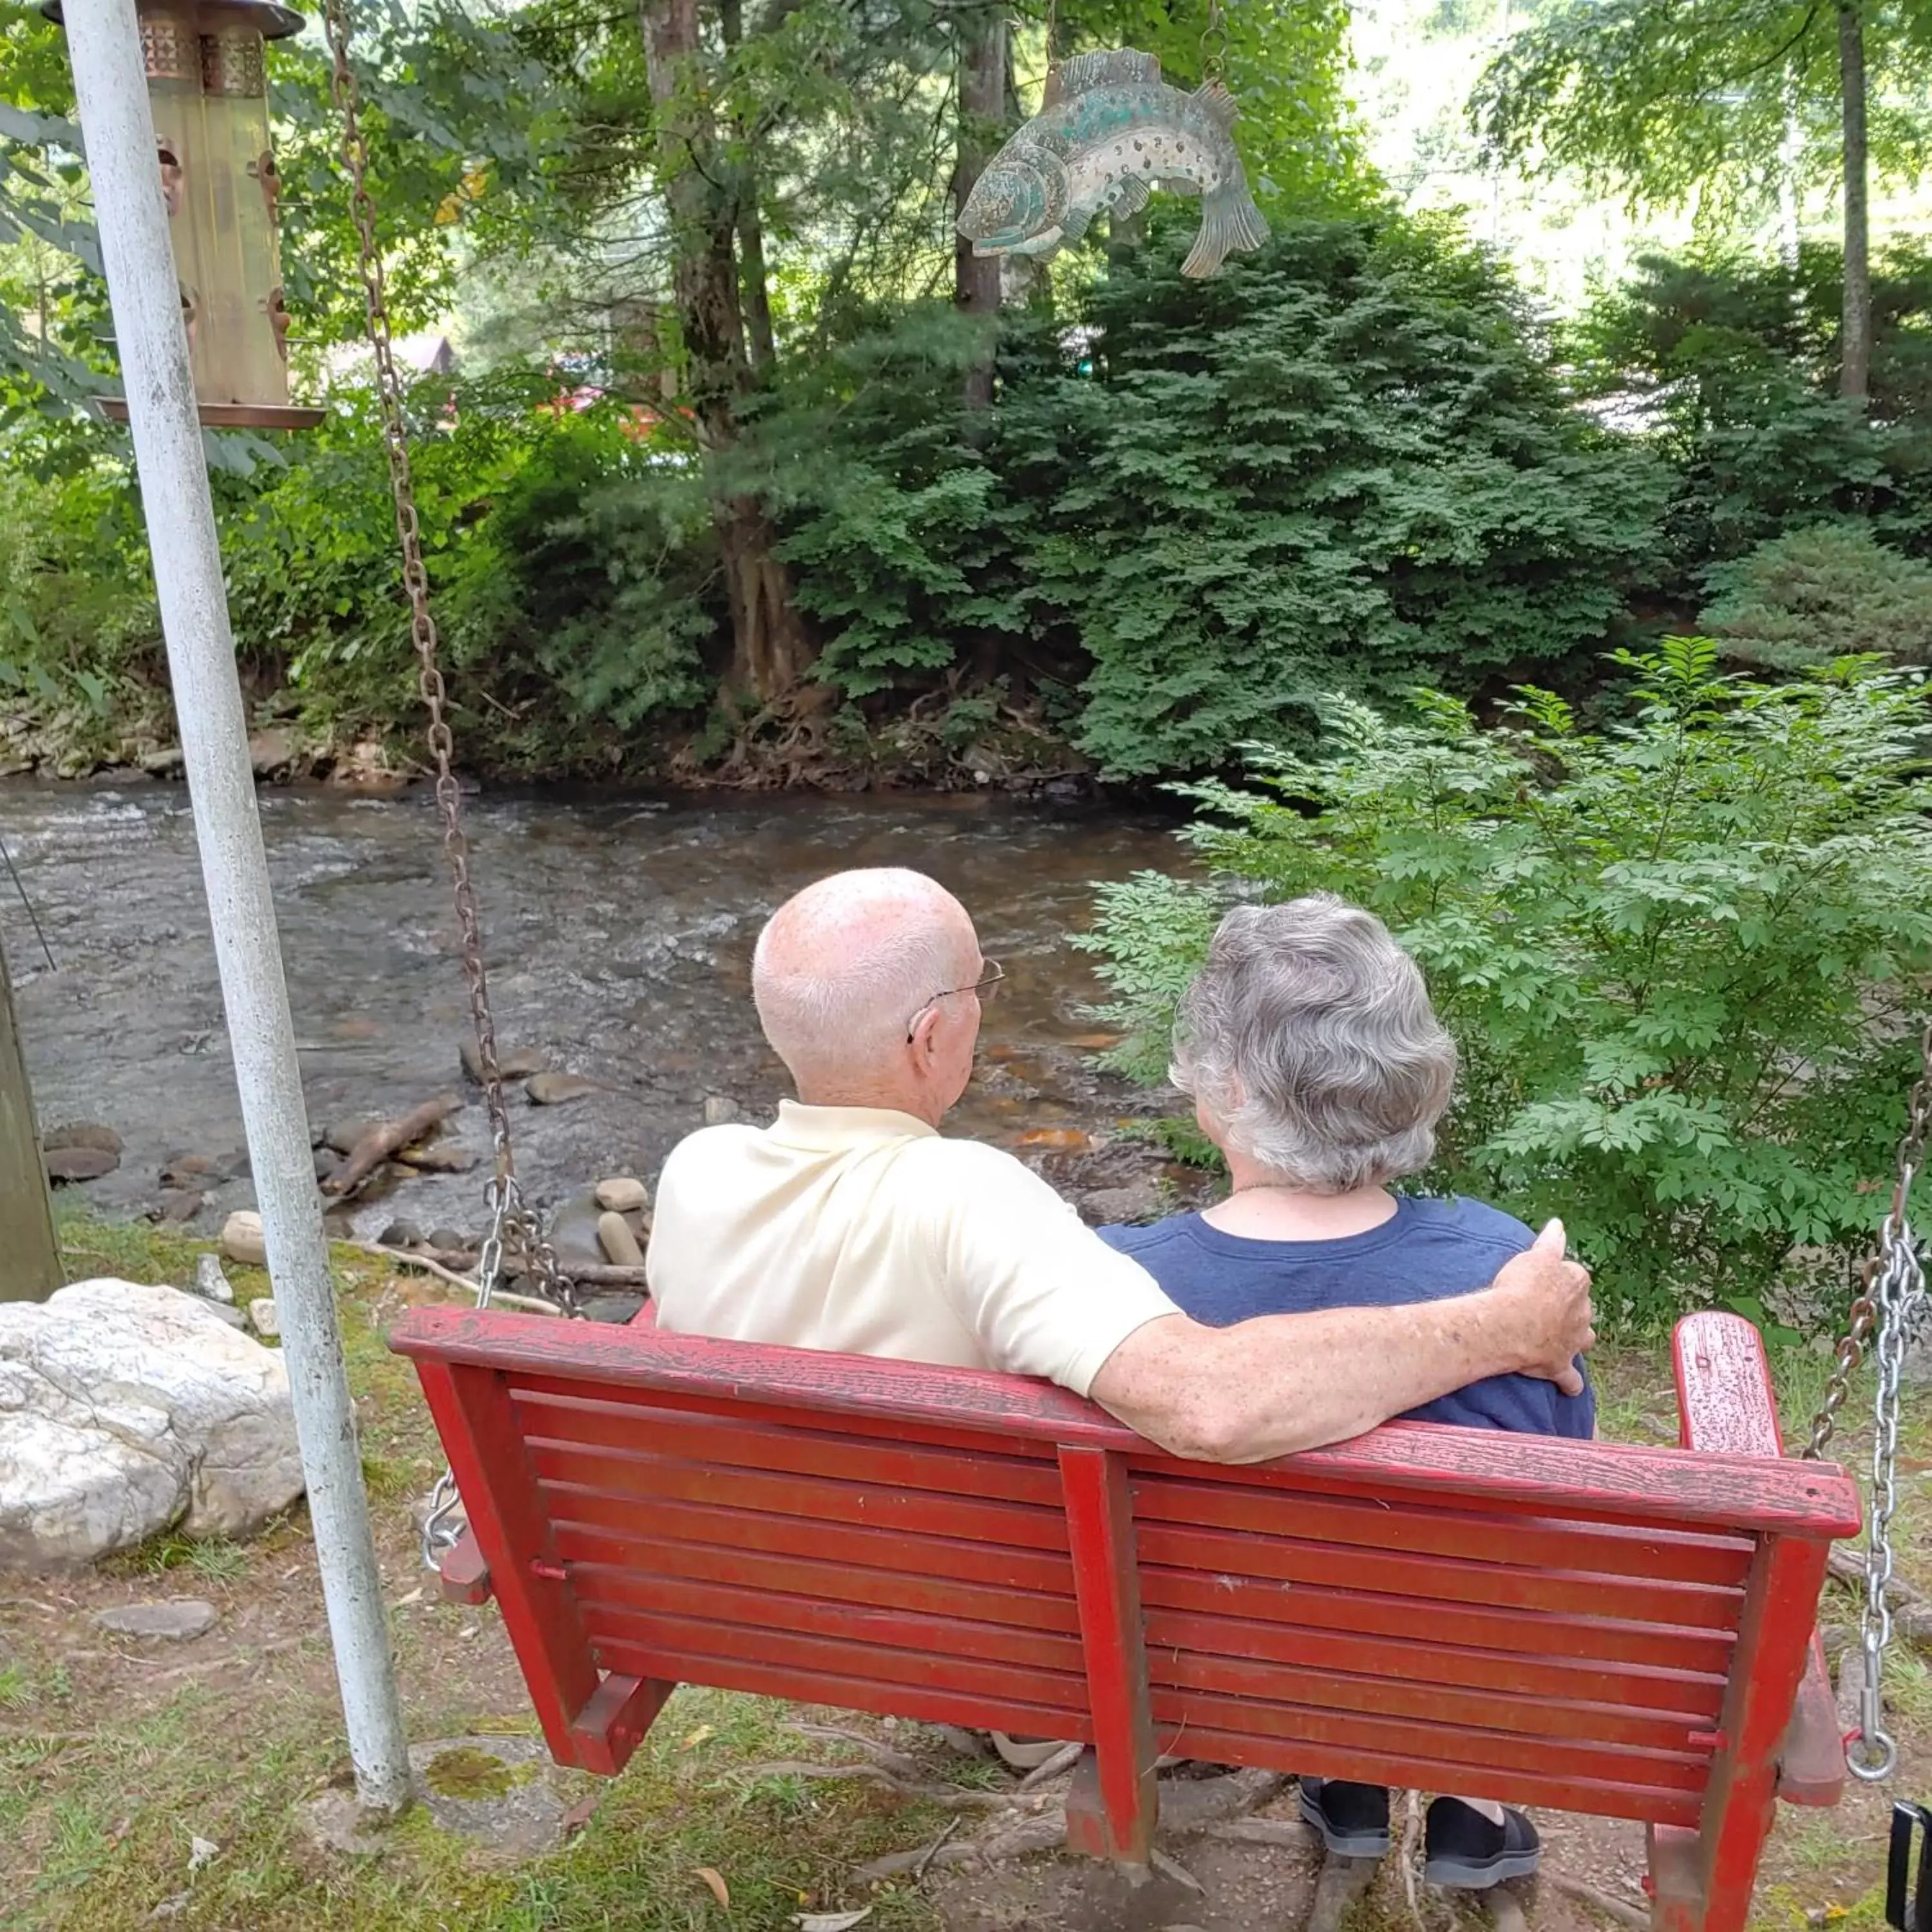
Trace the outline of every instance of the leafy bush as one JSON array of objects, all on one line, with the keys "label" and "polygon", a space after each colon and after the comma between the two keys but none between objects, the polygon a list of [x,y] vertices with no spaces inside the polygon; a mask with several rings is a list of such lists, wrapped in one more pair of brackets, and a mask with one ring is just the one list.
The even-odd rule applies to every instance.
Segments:
[{"label": "leafy bush", "polygon": [[1642,424],[1675,473],[1658,588],[1684,596],[1709,562],[1736,559],[1761,541],[1822,520],[1862,517],[1910,548],[1932,541],[1932,256],[1912,244],[1891,248],[1874,267],[1872,402],[1860,411],[1836,394],[1843,257],[1832,248],[1808,244],[1795,272],[1772,259],[1645,257],[1628,281],[1601,299],[1571,332],[1564,347],[1578,366],[1578,382],[1617,420]]},{"label": "leafy bush", "polygon": [[1484,733],[1455,700],[1425,692],[1399,722],[1346,699],[1329,701],[1322,746],[1307,757],[1257,749],[1248,790],[1212,782],[1185,788],[1205,814],[1187,835],[1210,874],[1207,884],[1147,874],[1103,890],[1094,949],[1117,996],[1111,1017],[1130,1029],[1120,1063],[1149,1082],[1163,1068],[1173,1006],[1226,900],[1246,894],[1277,900],[1324,887],[1376,909],[1417,957],[1462,1054],[1462,1075],[1429,1183],[1492,1198],[1532,1221],[1559,1214],[1598,1279],[1600,1304],[1612,1321],[1648,1326],[1690,1304],[1762,1298],[1798,1249],[1848,1256],[1868,1238],[1901,1127],[1916,1049],[1906,1015],[1919,1009],[1932,967],[1932,790],[1909,761],[1926,705],[1918,679],[1854,658],[1776,686],[1719,675],[1708,641],[1671,640],[1653,655],[1619,657],[1638,676],[1633,722],[1592,735],[1550,694],[1525,688],[1509,729]]},{"label": "leafy bush", "polygon": [[1044,594],[1068,606],[1091,664],[1078,742],[1112,775],[1212,768],[1240,738],[1275,733],[1329,689],[1385,698],[1424,675],[1462,688],[1603,640],[1622,608],[1623,580],[1652,549],[1666,483],[1643,455],[1618,446],[1570,407],[1505,272],[1450,232],[1385,220],[1286,225],[1264,250],[1202,285],[1179,274],[1180,250],[1193,218],[1186,213],[1090,292],[1083,320],[1098,332],[1093,380],[1060,380],[1044,396],[1008,398],[1002,436],[1042,438],[1037,418],[1046,411],[1060,466],[1028,563]]},{"label": "leafy bush", "polygon": [[1740,560],[1712,570],[1707,586],[1714,595],[1700,621],[1730,658],[1780,670],[1818,666],[1849,654],[1877,652],[1901,663],[1923,664],[1932,654],[1932,566],[1881,544],[1866,526],[1827,524],[1796,530],[1760,545]]}]

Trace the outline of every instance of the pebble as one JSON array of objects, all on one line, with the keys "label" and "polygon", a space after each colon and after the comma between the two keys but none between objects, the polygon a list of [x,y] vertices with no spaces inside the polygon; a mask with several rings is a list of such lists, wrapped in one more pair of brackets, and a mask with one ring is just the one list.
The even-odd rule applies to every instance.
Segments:
[{"label": "pebble", "polygon": [[1127,1184],[1090,1190],[1082,1197],[1079,1204],[1082,1215],[1091,1226],[1147,1222],[1160,1218],[1167,1210],[1159,1188],[1152,1180],[1143,1180]]},{"label": "pebble", "polygon": [[[500,1048],[496,1058],[500,1076],[506,1082],[520,1081],[544,1072],[544,1058],[533,1048]],[[480,1054],[474,1038],[463,1040],[459,1047],[459,1060],[464,1072],[475,1083],[482,1084],[482,1076]]]},{"label": "pebble", "polygon": [[232,1288],[226,1278],[218,1255],[206,1252],[199,1258],[194,1289],[195,1293],[214,1302],[231,1304],[235,1301]]},{"label": "pebble", "polygon": [[619,1213],[607,1211],[600,1215],[596,1225],[598,1242],[610,1264],[618,1266],[642,1267],[644,1259],[643,1251],[627,1220]]},{"label": "pebble", "polygon": [[122,1137],[112,1128],[95,1123],[67,1123],[47,1130],[42,1137],[43,1148],[49,1153],[56,1149],[87,1148],[119,1156],[124,1150]]},{"label": "pebble", "polygon": [[293,761],[296,751],[294,734],[286,729],[274,728],[257,733],[248,740],[248,751],[253,774],[258,778],[270,778],[286,771]]},{"label": "pebble", "polygon": [[167,1190],[160,1195],[149,1217],[160,1222],[182,1224],[192,1221],[200,1213],[206,1197],[200,1190],[176,1188]]},{"label": "pebble", "polygon": [[204,1186],[212,1182],[224,1178],[219,1163],[206,1157],[193,1154],[172,1157],[160,1173],[158,1183],[163,1190],[186,1191]]},{"label": "pebble", "polygon": [[458,1144],[430,1144],[402,1150],[394,1157],[403,1165],[420,1172],[459,1174],[469,1172],[477,1165],[478,1156],[475,1150]]},{"label": "pebble", "polygon": [[600,1209],[622,1214],[640,1212],[650,1204],[650,1192],[643,1181],[629,1177],[616,1177],[598,1181],[596,1189],[596,1196]]},{"label": "pebble", "polygon": [[648,1298],[643,1293],[608,1290],[584,1298],[580,1305],[585,1319],[602,1323],[619,1324],[628,1323],[640,1312]]},{"label": "pebble", "polygon": [[530,1078],[525,1088],[531,1102],[541,1106],[560,1105],[596,1091],[596,1083],[584,1076],[565,1073],[543,1072]]},{"label": "pebble", "polygon": [[726,1096],[712,1095],[705,1098],[703,1107],[703,1117],[706,1126],[730,1124],[738,1118],[738,1109],[735,1101]]},{"label": "pebble", "polygon": [[245,1332],[247,1328],[247,1319],[240,1308],[221,1303],[198,1298],[198,1306],[234,1329]]},{"label": "pebble", "polygon": [[248,1320],[256,1334],[265,1341],[279,1338],[280,1332],[277,1305],[272,1297],[257,1297],[251,1299],[248,1305]]},{"label": "pebble", "polygon": [[46,1149],[44,1156],[46,1169],[50,1182],[56,1185],[96,1180],[116,1170],[120,1164],[119,1155],[102,1149],[80,1146]]},{"label": "pebble", "polygon": [[418,1224],[406,1220],[398,1220],[388,1223],[378,1238],[380,1246],[406,1250],[427,1246],[427,1238],[424,1232]]},{"label": "pebble", "polygon": [[203,1634],[218,1621],[218,1613],[212,1603],[196,1599],[175,1599],[160,1602],[117,1606],[98,1612],[93,1621],[100,1628],[122,1635],[164,1640],[190,1640]]},{"label": "pebble", "polygon": [[479,1245],[461,1232],[446,1226],[432,1229],[428,1235],[428,1245],[431,1250],[446,1253],[470,1252]]},{"label": "pebble", "polygon": [[220,1252],[230,1259],[243,1264],[260,1267],[266,1265],[266,1247],[260,1215],[254,1210],[238,1210],[231,1214],[224,1224],[220,1240]]}]

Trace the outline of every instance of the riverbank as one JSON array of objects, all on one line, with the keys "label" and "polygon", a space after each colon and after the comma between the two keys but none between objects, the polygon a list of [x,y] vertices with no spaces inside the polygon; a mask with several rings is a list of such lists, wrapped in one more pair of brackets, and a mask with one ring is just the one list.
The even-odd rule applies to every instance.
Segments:
[{"label": "riverbank", "polygon": [[[1096,1868],[1047,1853],[988,1868],[934,1861],[919,1880],[868,1880],[862,1868],[879,1857],[979,1839],[1015,1784],[1002,1769],[962,1756],[936,1731],[721,1694],[680,1690],[622,1778],[573,1785],[554,1848],[526,1852],[477,1846],[417,1813],[375,1856],[322,1850],[297,1822],[305,1802],[347,1782],[331,1660],[306,1512],[301,1506],[252,1543],[190,1544],[170,1537],[86,1574],[0,1579],[0,1810],[15,1877],[0,1922],[23,1932],[140,1932],[162,1922],[190,1932],[245,1926],[252,1932],[586,1931],[619,1924],[632,1932],[795,1932],[806,1915],[866,1912],[863,1932],[988,1932],[1024,1924],[1082,1930],[1113,1923],[1096,1905]],[[404,1308],[444,1291],[338,1250],[339,1300],[400,1682],[412,1741],[533,1733],[529,1706],[495,1609],[443,1604],[416,1558],[412,1509],[441,1461],[411,1370],[383,1346],[383,1333]],[[1902,1762],[1892,1788],[1852,1786],[1835,1812],[1781,1810],[1757,1891],[1753,1932],[1821,1924],[1870,1932],[1881,1926],[1884,1834],[1891,1793],[1922,1790],[1932,1770],[1932,1679],[1902,1643],[1887,1682]],[[1172,1849],[1208,1890],[1185,1899],[1186,1921],[1210,1932],[1273,1932],[1306,1910],[1317,1861],[1294,1826],[1292,1792],[1268,1808],[1279,1827],[1270,1845],[1186,1838]],[[1641,1828],[1544,1814],[1549,1870],[1528,1909],[1532,1932],[1601,1932],[1640,1911]],[[1616,1440],[1672,1442],[1676,1424],[1668,1362],[1659,1348],[1605,1347],[1595,1357],[1602,1433]],[[147,1280],[190,1280],[202,1244],[172,1234],[68,1219],[67,1244],[87,1270]],[[1901,1438],[1900,1571],[1932,1580],[1932,1418],[1908,1414]],[[214,1628],[184,1644],[147,1644],[106,1636],[92,1620],[106,1606],[183,1596],[213,1605]],[[1801,1433],[1827,1366],[1803,1348],[1774,1364],[1789,1438]],[[1394,1858],[1350,1923],[1354,1932],[1414,1932]],[[922,1792],[910,1797],[869,1775],[812,1774],[876,1763],[882,1750],[913,1762]],[[1856,1617],[1851,1593],[1834,1582],[1823,1616],[1834,1654]],[[1423,1894],[1430,1932],[1452,1923],[1444,1900]],[[1867,1432],[1855,1424],[1840,1450],[1856,1463]]]}]

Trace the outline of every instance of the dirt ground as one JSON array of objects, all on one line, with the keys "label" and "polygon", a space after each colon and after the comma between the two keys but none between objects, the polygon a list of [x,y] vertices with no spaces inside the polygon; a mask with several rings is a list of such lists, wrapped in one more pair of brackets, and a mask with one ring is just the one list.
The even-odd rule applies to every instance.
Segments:
[{"label": "dirt ground", "polygon": [[[1195,1835],[1168,1844],[1176,1868],[1137,1890],[1088,1863],[1045,1852],[991,1867],[948,1862],[1000,1814],[951,1807],[933,1792],[1010,1792],[1004,1768],[964,1757],[936,1732],[714,1693],[681,1690],[625,1777],[590,1790],[560,1851],[510,1864],[413,1819],[370,1858],[322,1850],[298,1825],[302,1804],[347,1778],[332,1668],[308,1522],[299,1510],[245,1546],[165,1540],[80,1574],[0,1576],[0,1842],[6,1844],[0,1928],[35,1932],[132,1932],[132,1928],[484,1928],[497,1932],[620,1927],[653,1932],[791,1928],[806,1913],[869,1910],[866,1932],[1009,1932],[1025,1926],[1103,1932],[1285,1932],[1305,1922],[1320,1862],[1294,1829],[1292,1786],[1259,1814],[1279,1821],[1277,1843]],[[496,1612],[442,1603],[417,1558],[411,1508],[438,1466],[435,1445],[409,1370],[381,1347],[381,1333],[405,1304],[440,1292],[364,1265],[344,1269],[343,1312],[394,1640],[412,1738],[534,1729]],[[1932,1677],[1901,1645],[1886,1686],[1902,1765],[1886,1786],[1852,1786],[1835,1811],[1783,1810],[1755,1899],[1754,1928],[1880,1925],[1886,1835],[1892,1798],[1932,1796]],[[1520,1898],[1531,1932],[1577,1932],[1634,1922],[1643,1908],[1640,1827],[1545,1814],[1546,1875]],[[1599,1357],[1604,1433],[1652,1441],[1675,1436],[1666,1362],[1658,1351],[1622,1348]],[[1343,1923],[1352,1932],[1486,1923],[1469,1903],[1408,1888],[1394,1856]],[[1928,1424],[1916,1404],[1904,1430],[1900,1568],[1932,1586]],[[173,1597],[206,1598],[219,1621],[192,1642],[159,1643],[110,1636],[92,1620],[106,1606]],[[908,1798],[868,1776],[809,1778],[796,1764],[865,1766],[874,1747],[916,1760],[924,1795]],[[869,1883],[856,1874],[867,1861],[937,1844],[943,1849],[920,1876]],[[1822,1366],[1807,1352],[1780,1364],[1790,1414],[1814,1402]],[[1834,1583],[1822,1619],[1835,1651],[1856,1618],[1850,1592]],[[800,1722],[846,1731],[848,1739],[798,1734]],[[164,1251],[150,1264],[178,1274],[182,1256]]]}]

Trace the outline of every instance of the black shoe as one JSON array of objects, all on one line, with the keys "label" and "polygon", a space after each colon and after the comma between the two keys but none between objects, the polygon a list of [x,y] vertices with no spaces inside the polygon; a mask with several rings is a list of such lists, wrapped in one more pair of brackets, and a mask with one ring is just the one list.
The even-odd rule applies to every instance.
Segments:
[{"label": "black shoe", "polygon": [[1300,1808],[1302,1818],[1320,1834],[1329,1853],[1342,1857],[1378,1860],[1387,1854],[1390,1844],[1388,1792],[1386,1788],[1348,1781],[1304,1777],[1299,1780]]},{"label": "black shoe", "polygon": [[1540,1842],[1534,1826],[1522,1812],[1505,1806],[1502,1824],[1495,1824],[1468,1805],[1454,1798],[1438,1797],[1428,1808],[1425,1835],[1425,1880],[1438,1886],[1468,1890],[1486,1889],[1508,1880],[1533,1875],[1540,1863]]}]

